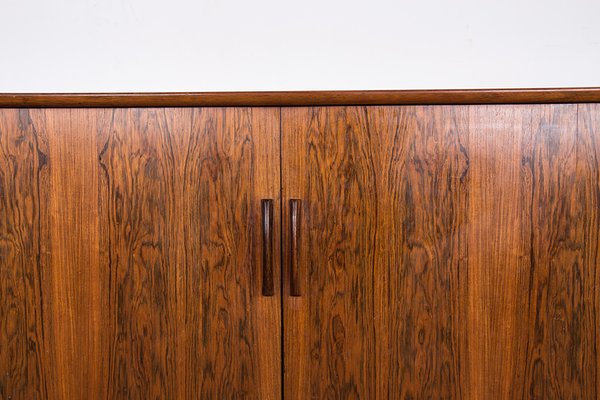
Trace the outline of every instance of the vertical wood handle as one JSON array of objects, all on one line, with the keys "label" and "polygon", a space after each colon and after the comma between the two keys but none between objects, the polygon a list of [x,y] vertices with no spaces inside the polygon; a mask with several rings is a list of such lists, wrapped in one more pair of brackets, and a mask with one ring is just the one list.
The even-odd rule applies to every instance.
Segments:
[{"label": "vertical wood handle", "polygon": [[262,227],[262,296],[274,296],[273,262],[273,199],[261,199]]},{"label": "vertical wood handle", "polygon": [[300,284],[299,257],[300,246],[301,212],[301,199],[290,199],[290,227],[291,231],[290,238],[290,295],[295,297],[300,296],[301,292]]}]

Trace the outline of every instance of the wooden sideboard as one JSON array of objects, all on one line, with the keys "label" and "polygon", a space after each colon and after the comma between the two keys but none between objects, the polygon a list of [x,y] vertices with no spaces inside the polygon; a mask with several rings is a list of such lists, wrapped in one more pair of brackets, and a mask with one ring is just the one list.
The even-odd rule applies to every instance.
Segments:
[{"label": "wooden sideboard", "polygon": [[0,95],[0,399],[598,399],[600,391],[600,89],[348,92]]}]

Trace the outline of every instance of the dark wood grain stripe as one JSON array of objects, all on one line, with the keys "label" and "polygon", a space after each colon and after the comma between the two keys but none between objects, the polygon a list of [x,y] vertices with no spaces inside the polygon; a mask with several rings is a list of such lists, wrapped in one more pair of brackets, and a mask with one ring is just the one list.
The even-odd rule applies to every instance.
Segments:
[{"label": "dark wood grain stripe", "polygon": [[47,205],[48,187],[48,155],[47,143],[36,126],[29,110],[10,110],[0,113],[0,399],[14,398],[41,399],[48,397],[52,379],[48,376],[51,366],[47,362],[46,355],[52,343],[48,343],[44,314],[47,307],[48,286],[44,284],[49,265],[48,252],[48,236],[49,218]]}]

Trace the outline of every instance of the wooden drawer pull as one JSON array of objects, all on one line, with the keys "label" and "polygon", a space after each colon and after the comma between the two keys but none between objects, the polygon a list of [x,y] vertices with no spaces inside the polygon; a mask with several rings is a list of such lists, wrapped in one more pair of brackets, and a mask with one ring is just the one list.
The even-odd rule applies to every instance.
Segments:
[{"label": "wooden drawer pull", "polygon": [[261,199],[262,224],[261,222],[262,230],[262,296],[274,296],[273,258],[273,199]]},{"label": "wooden drawer pull", "polygon": [[301,224],[300,220],[301,216],[301,200],[297,199],[290,199],[290,226],[291,230],[290,241],[290,296],[301,296],[299,263],[300,241],[300,234]]}]

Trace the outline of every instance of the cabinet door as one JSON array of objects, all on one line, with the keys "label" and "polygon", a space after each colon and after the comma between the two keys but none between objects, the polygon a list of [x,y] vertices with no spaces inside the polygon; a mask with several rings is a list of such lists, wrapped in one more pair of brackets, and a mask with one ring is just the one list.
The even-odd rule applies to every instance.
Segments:
[{"label": "cabinet door", "polygon": [[279,233],[279,110],[252,108],[151,108],[142,109],[5,109],[0,112],[0,399],[224,399],[239,398],[272,399],[281,398],[279,263],[279,240],[270,236],[273,246],[265,246],[271,253],[274,296],[263,296],[263,242],[261,199],[273,199],[272,220],[265,225]]},{"label": "cabinet door", "polygon": [[599,208],[600,108],[574,105],[506,105],[502,106],[433,106],[284,108],[282,114],[284,290],[284,390],[287,399],[327,398],[332,399],[446,399],[597,398],[599,299]]}]

